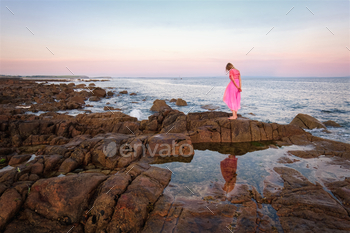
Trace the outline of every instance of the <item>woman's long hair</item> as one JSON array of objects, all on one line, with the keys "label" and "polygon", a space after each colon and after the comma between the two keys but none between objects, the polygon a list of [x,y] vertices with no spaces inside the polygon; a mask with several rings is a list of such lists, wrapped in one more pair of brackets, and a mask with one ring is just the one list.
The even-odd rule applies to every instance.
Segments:
[{"label": "woman's long hair", "polygon": [[226,68],[226,72],[233,68],[234,70],[235,68],[231,63],[227,63]]}]

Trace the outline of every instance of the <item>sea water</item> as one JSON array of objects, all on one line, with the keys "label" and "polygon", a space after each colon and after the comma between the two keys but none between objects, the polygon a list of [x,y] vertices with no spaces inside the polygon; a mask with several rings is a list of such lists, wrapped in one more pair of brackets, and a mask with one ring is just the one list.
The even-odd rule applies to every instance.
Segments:
[{"label": "sea water", "polygon": [[[350,139],[350,78],[271,78],[267,77],[253,78],[242,77],[241,108],[238,113],[248,118],[265,122],[274,122],[287,125],[299,113],[309,114],[321,121],[333,120],[342,126],[341,128],[329,128],[330,134],[318,129],[310,131],[316,136],[349,143]],[[225,89],[229,81],[228,77],[199,77],[193,78],[179,77],[177,78],[113,78],[109,81],[103,82],[95,82],[96,86],[107,88],[107,91],[114,91],[115,95],[111,98],[95,102],[86,101],[86,103],[94,106],[85,108],[94,112],[103,112],[103,106],[111,106],[117,108],[121,108],[124,113],[136,117],[140,120],[147,119],[152,113],[150,109],[155,99],[163,99],[182,98],[187,102],[188,106],[177,106],[173,103],[168,103],[172,108],[177,109],[185,113],[207,111],[200,106],[210,104],[218,107],[217,111],[231,112],[222,99]],[[68,114],[75,115],[82,112],[77,110],[70,110]],[[121,90],[127,90],[129,94],[123,94],[116,96]],[[88,85],[88,82],[74,82],[77,84],[84,83]],[[137,94],[130,96],[133,91]]]}]

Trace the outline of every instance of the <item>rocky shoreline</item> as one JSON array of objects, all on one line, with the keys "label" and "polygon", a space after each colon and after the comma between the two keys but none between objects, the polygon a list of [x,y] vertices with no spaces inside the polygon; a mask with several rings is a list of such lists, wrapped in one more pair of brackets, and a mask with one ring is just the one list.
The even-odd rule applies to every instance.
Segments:
[{"label": "rocky shoreline", "polygon": [[[149,165],[160,159],[177,161],[195,156],[190,147],[199,143],[235,143],[268,142],[271,146],[310,145],[314,149],[288,152],[302,159],[315,158],[323,155],[348,161],[350,157],[350,145],[313,136],[302,128],[327,128],[311,116],[300,114],[288,125],[255,121],[241,116],[236,120],[228,120],[229,113],[217,112],[184,113],[170,108],[164,101],[156,100],[153,107],[155,113],[142,121],[118,111],[110,111],[103,113],[83,113],[75,117],[54,112],[67,109],[83,109],[88,98],[98,100],[116,94],[91,85],[57,84],[37,83],[33,81],[4,79],[1,83],[0,94],[0,170],[0,221],[0,230],[4,232],[167,232],[210,232],[277,232],[282,229],[286,232],[350,232],[350,178],[325,183],[332,196],[319,184],[314,184],[293,168],[279,167],[273,168],[283,181],[283,186],[278,187],[267,179],[264,183],[264,190],[262,195],[249,185],[237,185],[228,195],[219,187],[213,187],[211,191],[213,198],[221,203],[208,211],[207,204],[211,201],[206,198],[180,199],[164,191],[172,177],[172,171]],[[271,218],[262,211],[264,204],[271,205],[277,212],[281,229],[276,228]],[[31,111],[49,111],[40,115],[27,114]]]}]

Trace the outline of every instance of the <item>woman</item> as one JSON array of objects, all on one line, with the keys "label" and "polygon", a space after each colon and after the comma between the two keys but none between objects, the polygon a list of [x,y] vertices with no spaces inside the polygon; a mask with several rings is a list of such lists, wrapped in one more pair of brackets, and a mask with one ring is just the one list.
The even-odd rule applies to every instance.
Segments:
[{"label": "woman", "polygon": [[241,90],[241,78],[239,70],[235,69],[235,67],[230,63],[229,62],[226,66],[226,70],[229,74],[230,82],[227,86],[223,97],[223,101],[225,102],[232,112],[233,114],[232,116],[227,119],[237,119],[237,112],[240,107],[241,94],[239,93],[243,90]]}]

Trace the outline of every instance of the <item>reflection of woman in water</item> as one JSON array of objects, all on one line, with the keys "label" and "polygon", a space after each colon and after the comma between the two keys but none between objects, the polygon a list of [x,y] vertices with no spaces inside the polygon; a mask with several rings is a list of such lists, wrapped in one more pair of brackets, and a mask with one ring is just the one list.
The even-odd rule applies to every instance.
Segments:
[{"label": "reflection of woman in water", "polygon": [[220,162],[221,172],[226,182],[223,188],[223,190],[227,192],[227,193],[231,192],[234,188],[235,187],[236,179],[237,173],[236,175],[237,165],[237,160],[239,159],[234,156],[236,155],[229,155],[229,157]]}]

